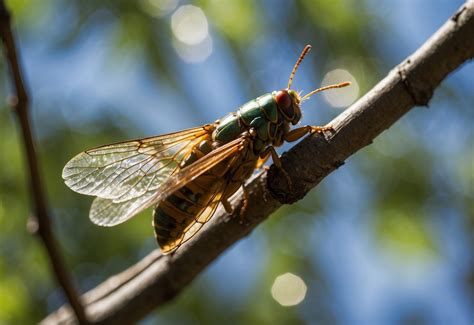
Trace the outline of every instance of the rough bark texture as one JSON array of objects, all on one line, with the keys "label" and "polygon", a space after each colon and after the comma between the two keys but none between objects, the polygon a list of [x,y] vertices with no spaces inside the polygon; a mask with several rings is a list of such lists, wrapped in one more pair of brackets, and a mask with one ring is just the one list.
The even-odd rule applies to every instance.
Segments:
[{"label": "rough bark texture", "polygon": [[[415,53],[395,68],[366,95],[330,123],[335,131],[328,134],[309,136],[282,156],[282,163],[291,180],[291,190],[287,180],[273,165],[267,173],[263,173],[254,178],[248,186],[249,194],[249,204],[243,216],[239,215],[241,200],[238,194],[234,202],[235,212],[230,216],[220,209],[214,218],[198,235],[172,255],[163,256],[156,250],[136,265],[113,277],[83,296],[92,322],[103,324],[132,323],[143,317],[155,308],[173,298],[212,261],[227,248],[241,238],[249,234],[255,227],[283,204],[295,202],[302,198],[326,176],[343,164],[348,157],[372,142],[374,138],[393,124],[414,106],[427,105],[435,89],[446,76],[474,56],[474,1],[470,0]],[[64,306],[44,320],[43,324],[69,323],[75,321],[68,306]]]}]

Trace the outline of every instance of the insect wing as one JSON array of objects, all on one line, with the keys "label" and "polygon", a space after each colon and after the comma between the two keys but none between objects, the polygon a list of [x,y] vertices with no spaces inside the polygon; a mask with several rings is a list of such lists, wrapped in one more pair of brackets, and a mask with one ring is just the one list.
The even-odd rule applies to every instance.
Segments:
[{"label": "insect wing", "polygon": [[137,198],[158,190],[163,183],[172,175],[178,171],[180,162],[193,146],[209,135],[214,128],[211,124],[200,127],[160,136],[107,145],[86,151],[76,156],[67,163],[63,170],[62,176],[67,186],[78,193],[96,196],[106,199],[110,199],[117,203],[121,201],[127,202],[132,199]]},{"label": "insect wing", "polygon": [[214,150],[194,163],[184,168],[170,178],[161,186],[160,190],[156,195],[154,199],[157,202],[165,198],[180,188],[185,184],[193,180],[222,161],[242,151],[247,148],[249,141],[247,137],[242,136]]},{"label": "insect wing", "polygon": [[[229,180],[219,179],[210,190],[209,200],[204,206],[196,215],[191,223],[185,228],[183,232],[174,238],[170,238],[168,234],[161,236],[159,226],[155,225],[155,230],[162,252],[166,254],[175,250],[192,238],[203,226],[207,222],[212,218],[227,189],[229,184]],[[166,188],[166,183],[163,187],[164,192],[159,194],[162,198],[166,197],[167,192],[171,193],[181,187],[173,184],[179,184],[179,181],[186,183],[191,181],[203,173],[224,160],[231,157],[236,158],[247,150],[249,141],[243,137],[231,142],[217,149],[194,164],[181,171],[169,180],[169,188]],[[238,162],[237,158],[228,160],[228,169],[232,169],[234,164]]]},{"label": "insect wing", "polygon": [[89,217],[92,222],[98,225],[109,227],[122,223],[148,207],[147,203],[154,192],[151,192],[138,197],[129,199],[125,201],[115,202],[111,199],[107,199],[96,197],[93,202],[90,211]]},{"label": "insect wing", "polygon": [[242,139],[237,139],[213,151],[189,166],[182,169],[165,182],[160,185],[158,193],[155,189],[149,189],[139,196],[130,197],[129,199],[123,199],[123,196],[116,199],[111,199],[99,197],[95,199],[91,207],[89,217],[93,223],[103,226],[113,226],[124,222],[138,213],[155,204],[189,182],[199,176],[225,159],[243,150],[246,140]]},{"label": "insect wing", "polygon": [[213,192],[204,208],[199,211],[192,222],[180,233],[175,237],[170,238],[169,233],[162,234],[159,225],[154,224],[155,233],[162,252],[166,254],[174,251],[194,236],[202,227],[207,221],[209,221],[214,214],[222,198],[222,196],[226,188],[227,182],[223,180],[214,188]]}]

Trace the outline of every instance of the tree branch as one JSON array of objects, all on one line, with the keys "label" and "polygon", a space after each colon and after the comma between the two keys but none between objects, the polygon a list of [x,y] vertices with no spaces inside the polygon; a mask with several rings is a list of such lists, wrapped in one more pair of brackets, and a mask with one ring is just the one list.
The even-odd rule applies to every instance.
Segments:
[{"label": "tree branch", "polygon": [[[302,198],[326,176],[341,165],[351,155],[372,142],[374,138],[393,124],[414,106],[427,105],[435,89],[445,77],[466,61],[474,57],[474,0],[470,0],[421,47],[411,56],[396,67],[366,95],[330,123],[336,132],[330,134],[309,136],[282,156],[282,163],[292,182],[292,190],[288,190],[288,181],[273,165],[267,173],[261,173],[248,184],[249,201],[242,220],[239,209],[242,204],[241,195],[234,196],[235,213],[228,215],[221,208],[203,231],[172,255],[162,256],[157,249],[137,264],[101,284],[83,296],[92,321],[99,324],[130,323],[135,322],[157,307],[172,299],[221,253],[238,240],[247,235],[260,223],[283,204],[295,202]],[[64,306],[44,320],[42,324],[63,323],[72,321],[68,306]]]},{"label": "tree branch", "polygon": [[52,231],[50,219],[42,185],[40,175],[28,114],[29,106],[29,98],[22,75],[17,52],[11,26],[11,17],[9,12],[5,5],[3,0],[0,0],[0,35],[2,39],[7,59],[9,64],[16,93],[16,96],[11,98],[11,103],[18,117],[20,124],[29,167],[30,177],[30,183],[35,209],[35,216],[30,216],[28,223],[29,229],[38,233],[44,244],[49,255],[51,265],[55,274],[57,282],[61,285],[75,312],[77,319],[82,323],[87,323],[85,313],[83,309],[61,256]]}]

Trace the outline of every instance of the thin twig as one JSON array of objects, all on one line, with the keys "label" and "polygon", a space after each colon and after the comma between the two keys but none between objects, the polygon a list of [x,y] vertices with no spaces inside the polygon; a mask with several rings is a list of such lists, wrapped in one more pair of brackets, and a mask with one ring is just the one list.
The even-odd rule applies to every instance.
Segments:
[{"label": "thin twig", "polygon": [[29,229],[38,233],[44,244],[49,255],[51,265],[57,280],[64,290],[75,312],[77,318],[80,323],[87,323],[85,313],[57,246],[52,230],[50,218],[48,214],[48,209],[40,177],[39,167],[35,150],[33,137],[28,116],[29,104],[29,98],[22,75],[16,47],[11,27],[11,16],[3,1],[4,0],[0,0],[0,32],[13,80],[16,96],[11,98],[11,103],[20,123],[29,168],[31,189],[35,210],[35,215],[30,217],[28,223]]},{"label": "thin twig", "polygon": [[[243,203],[237,195],[234,202],[235,213],[228,215],[222,208],[202,231],[173,255],[162,256],[157,249],[136,265],[112,277],[83,296],[92,322],[99,324],[134,323],[155,308],[169,301],[188,285],[204,268],[226,249],[251,231],[284,203],[291,203],[300,199],[326,176],[341,165],[348,157],[369,144],[379,135],[415,106],[427,104],[435,89],[445,77],[474,56],[474,1],[470,0],[421,47],[411,56],[396,67],[368,93],[350,108],[338,116],[330,123],[336,132],[325,136],[317,135],[308,137],[282,156],[282,163],[292,182],[292,191],[288,191],[286,178],[273,165],[268,173],[264,173],[253,179],[247,187],[249,201],[244,214],[240,215],[239,206]],[[65,306],[43,320],[43,324],[61,324],[71,322],[71,311]]]}]

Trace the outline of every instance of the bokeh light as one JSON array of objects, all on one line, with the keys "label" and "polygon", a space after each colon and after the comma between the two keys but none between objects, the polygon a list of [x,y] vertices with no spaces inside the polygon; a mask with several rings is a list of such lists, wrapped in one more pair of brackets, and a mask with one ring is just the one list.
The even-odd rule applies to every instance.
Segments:
[{"label": "bokeh light", "polygon": [[177,9],[171,18],[171,27],[174,37],[172,41],[173,47],[182,60],[188,63],[197,63],[205,61],[212,53],[213,49],[213,42],[208,31],[208,21],[203,11],[198,7],[191,5],[183,5]]},{"label": "bokeh light", "polygon": [[271,291],[272,296],[280,305],[285,306],[292,306],[297,305],[303,301],[306,295],[307,287],[304,281],[298,276],[291,273],[286,273],[276,277],[276,278],[272,286]]},{"label": "bokeh light", "polygon": [[357,81],[353,75],[346,70],[342,69],[336,69],[327,73],[324,77],[322,82],[321,87],[328,85],[342,82],[347,81],[351,82],[351,85],[347,87],[339,89],[336,91],[325,91],[323,95],[327,102],[332,106],[337,108],[341,108],[346,107],[350,105],[358,98],[359,94],[359,86]]},{"label": "bokeh light", "polygon": [[171,18],[171,27],[173,34],[176,38],[178,40],[187,45],[195,45],[200,43],[208,37],[208,21],[203,11],[198,7],[191,5],[183,5],[174,12]]},{"label": "bokeh light", "polygon": [[194,45],[188,45],[177,40],[173,40],[172,44],[175,50],[182,60],[188,63],[197,63],[205,61],[212,53],[213,49],[212,37],[208,37],[198,44]]}]

